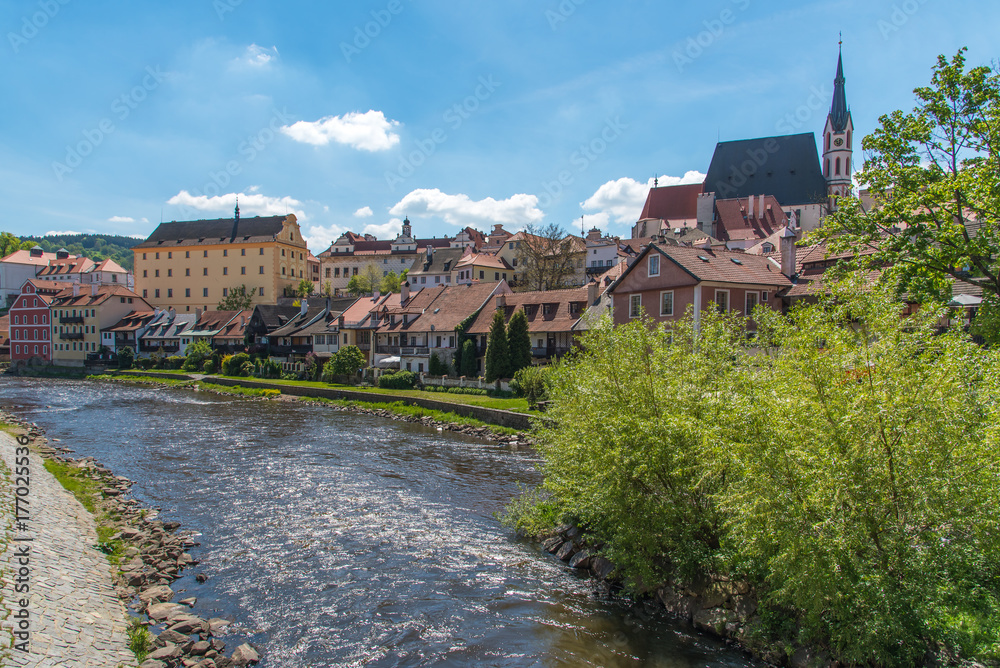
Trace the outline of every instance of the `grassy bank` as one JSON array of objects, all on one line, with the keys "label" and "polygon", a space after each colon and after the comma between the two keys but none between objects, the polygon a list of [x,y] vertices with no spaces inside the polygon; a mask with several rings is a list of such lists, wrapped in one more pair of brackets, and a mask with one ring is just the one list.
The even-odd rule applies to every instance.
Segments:
[{"label": "grassy bank", "polygon": [[105,511],[102,502],[105,497],[102,491],[102,483],[88,476],[85,470],[63,463],[45,459],[44,466],[59,482],[63,487],[73,495],[94,518],[98,540],[98,548],[104,552],[113,568],[117,568],[121,563],[124,553],[124,544],[119,540],[111,539],[118,531],[117,524],[121,522],[121,517],[113,511]]},{"label": "grassy bank", "polygon": [[[331,405],[346,410],[360,411],[369,410],[382,410],[403,418],[423,419],[430,418],[435,421],[477,428],[485,428],[500,436],[514,436],[519,431],[453,413],[406,405],[399,401],[377,401],[366,402],[288,395],[294,400]],[[215,384],[208,380],[197,381],[172,379],[145,375],[126,373],[117,375],[88,376],[89,380],[132,383],[177,388],[189,388],[231,396],[243,396],[249,398],[276,398],[282,394],[276,389],[221,385]],[[373,397],[416,396],[438,400],[444,397],[461,400],[446,401],[450,403],[480,406],[505,410],[502,402],[518,402],[526,408],[526,399],[507,400],[473,395],[451,395],[444,393],[431,393],[415,391],[393,391],[370,388]],[[360,388],[315,382],[268,380],[262,382],[292,386],[356,391]],[[252,383],[252,379],[240,379]]]}]

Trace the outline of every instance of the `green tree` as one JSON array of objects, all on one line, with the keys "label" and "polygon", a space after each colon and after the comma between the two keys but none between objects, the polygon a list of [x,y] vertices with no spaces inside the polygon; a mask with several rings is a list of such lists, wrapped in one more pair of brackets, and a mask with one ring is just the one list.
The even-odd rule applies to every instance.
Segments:
[{"label": "green tree", "polygon": [[474,341],[470,339],[466,339],[462,345],[459,371],[460,375],[469,378],[478,377],[476,347]]},{"label": "green tree", "polygon": [[184,353],[186,358],[182,368],[189,371],[200,371],[203,367],[205,360],[211,357],[213,351],[209,341],[205,338],[196,338],[186,348]]},{"label": "green tree", "polygon": [[21,249],[21,240],[10,232],[2,232],[0,235],[0,258],[4,257],[16,251]]},{"label": "green tree", "polygon": [[529,327],[526,315],[523,309],[518,309],[512,316],[507,326],[507,341],[510,363],[509,372],[511,376],[521,369],[532,365],[532,354]]},{"label": "green tree", "polygon": [[437,353],[432,353],[429,359],[428,369],[428,373],[433,376],[442,376],[448,374],[448,369],[447,365],[443,363]]},{"label": "green tree", "polygon": [[237,311],[251,308],[253,303],[253,299],[257,292],[256,286],[249,291],[244,283],[228,290],[228,294],[220,302],[217,308],[221,311]]},{"label": "green tree", "polygon": [[383,293],[397,293],[400,291],[401,281],[400,276],[390,270],[387,275],[382,278],[380,285],[380,291]]},{"label": "green tree", "polygon": [[489,332],[485,360],[485,382],[492,382],[498,379],[510,377],[510,365],[504,310],[498,310],[494,313]]},{"label": "green tree", "polygon": [[125,346],[117,351],[118,363],[120,369],[131,369],[133,366],[135,358],[134,350],[130,346]]},{"label": "green tree", "polygon": [[917,298],[948,296],[952,280],[983,286],[985,300],[997,310],[1000,291],[1000,190],[995,185],[1000,182],[1000,74],[983,65],[966,70],[964,48],[949,61],[940,55],[928,86],[915,89],[917,104],[911,113],[896,111],[879,118],[879,127],[862,141],[866,159],[857,180],[868,187],[874,206],[866,210],[857,198],[840,199],[837,213],[827,219],[814,237],[828,242],[835,253],[847,250],[868,252],[873,266],[885,266],[900,279],[899,287]]},{"label": "green tree", "polygon": [[536,291],[568,288],[576,271],[575,267],[576,261],[584,257],[585,247],[581,247],[578,239],[566,234],[555,222],[541,228],[531,225],[527,227],[517,249],[518,261],[517,272],[519,289]]},{"label": "green tree", "polygon": [[306,298],[312,295],[315,289],[313,282],[308,279],[303,279],[298,284],[296,290],[296,295],[302,298]]},{"label": "green tree", "polygon": [[324,367],[324,372],[336,375],[351,375],[355,374],[367,364],[367,359],[364,353],[356,346],[350,345],[339,349],[331,358]]}]

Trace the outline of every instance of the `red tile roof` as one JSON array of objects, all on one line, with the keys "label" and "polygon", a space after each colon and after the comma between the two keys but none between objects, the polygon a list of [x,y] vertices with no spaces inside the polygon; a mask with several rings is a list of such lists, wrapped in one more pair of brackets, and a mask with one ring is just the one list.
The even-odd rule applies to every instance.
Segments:
[{"label": "red tile roof", "polygon": [[[516,310],[523,308],[527,317],[530,333],[547,332],[571,332],[588,306],[588,287],[558,290],[513,293],[505,296],[505,320],[509,320]],[[488,334],[495,309],[487,304],[466,331],[470,334]]]},{"label": "red tile roof", "polygon": [[715,231],[715,237],[723,241],[731,241],[753,239],[763,239],[787,225],[787,219],[777,199],[767,194],[764,198],[764,209],[762,218],[757,216],[760,211],[758,198],[754,198],[751,211],[749,198],[717,199],[715,205],[718,214]]},{"label": "red tile roof", "polygon": [[688,184],[662,187],[650,189],[640,219],[660,219],[669,220],[692,219],[697,218],[697,198],[703,191],[703,184]]}]

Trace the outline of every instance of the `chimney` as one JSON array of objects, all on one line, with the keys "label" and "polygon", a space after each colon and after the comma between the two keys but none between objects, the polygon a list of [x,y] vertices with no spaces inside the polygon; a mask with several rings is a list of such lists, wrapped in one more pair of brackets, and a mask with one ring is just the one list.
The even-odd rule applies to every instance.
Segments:
[{"label": "chimney", "polygon": [[172,306],[169,310],[168,315],[170,323],[171,321],[172,323],[176,316],[176,311]]},{"label": "chimney", "polygon": [[780,240],[781,272],[787,277],[792,278],[795,273],[796,263],[796,232],[790,227],[786,227],[780,235]]},{"label": "chimney", "polygon": [[587,285],[588,293],[588,306],[593,305],[596,301],[599,295],[600,286],[598,282],[593,280]]},{"label": "chimney", "polygon": [[758,212],[757,219],[764,219],[765,196],[761,195],[758,200]]},{"label": "chimney", "polygon": [[73,296],[76,297],[80,295],[80,287],[81,287],[79,283],[74,283],[72,287],[73,287]]},{"label": "chimney", "polygon": [[715,207],[716,196],[714,192],[697,194],[697,228],[707,235],[713,236],[713,225],[715,213],[714,211]]},{"label": "chimney", "polygon": [[749,218],[753,218],[754,214],[754,196],[750,195],[748,199],[748,205],[746,215]]},{"label": "chimney", "polygon": [[96,283],[91,283],[91,296],[97,296],[98,292],[98,284]]},{"label": "chimney", "polygon": [[300,315],[305,315],[308,309],[308,302],[306,299],[302,299],[301,302]]},{"label": "chimney", "polygon": [[154,318],[160,315],[161,311],[162,310],[158,307],[154,307]]},{"label": "chimney", "polygon": [[246,325],[246,316],[241,314],[240,319],[240,325],[241,329],[245,329]]},{"label": "chimney", "polygon": [[432,262],[433,258],[434,250],[433,246],[429,245],[428,245],[426,249],[426,255],[427,261],[428,263]]},{"label": "chimney", "polygon": [[506,294],[501,294],[496,296],[496,307],[498,310],[506,307]]},{"label": "chimney", "polygon": [[410,294],[410,286],[408,281],[404,281],[401,286],[401,302],[405,304],[409,300]]}]

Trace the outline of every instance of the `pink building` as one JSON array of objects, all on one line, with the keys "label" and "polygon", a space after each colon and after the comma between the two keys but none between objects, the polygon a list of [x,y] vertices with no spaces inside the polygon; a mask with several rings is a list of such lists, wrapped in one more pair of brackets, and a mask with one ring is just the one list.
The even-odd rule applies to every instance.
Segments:
[{"label": "pink building", "polygon": [[12,363],[27,362],[33,359],[38,361],[51,362],[52,358],[50,304],[54,296],[69,284],[33,279],[25,282],[9,311],[10,321],[10,354]]}]

